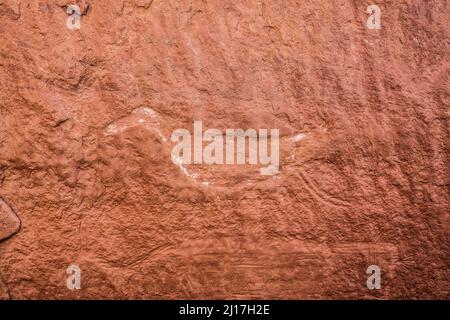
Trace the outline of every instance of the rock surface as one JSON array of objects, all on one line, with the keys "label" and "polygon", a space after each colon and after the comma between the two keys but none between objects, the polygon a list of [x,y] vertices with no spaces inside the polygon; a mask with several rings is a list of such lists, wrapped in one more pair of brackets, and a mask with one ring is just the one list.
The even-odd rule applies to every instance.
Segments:
[{"label": "rock surface", "polygon": [[[0,205],[0,239],[10,237],[0,243],[0,299],[105,298],[345,298],[450,298],[448,237],[449,227],[450,8],[447,0],[376,1],[382,10],[381,31],[366,28],[368,2],[347,0],[327,1],[262,0],[246,1],[144,1],[77,1],[81,11],[80,30],[67,28],[67,0],[22,1],[0,0],[0,194],[21,219],[21,231],[12,237],[19,225],[9,206]],[[171,134],[177,127],[192,130],[193,120],[202,120],[206,128],[279,128],[281,133],[281,169],[277,176],[261,176],[256,167],[217,165],[178,166],[170,161]],[[66,268],[73,263],[81,267],[81,291],[66,288]],[[382,290],[368,290],[366,268],[371,265],[381,266]]]},{"label": "rock surface", "polygon": [[10,237],[19,231],[20,225],[20,221],[13,211],[4,200],[0,198],[0,241],[4,240]]}]

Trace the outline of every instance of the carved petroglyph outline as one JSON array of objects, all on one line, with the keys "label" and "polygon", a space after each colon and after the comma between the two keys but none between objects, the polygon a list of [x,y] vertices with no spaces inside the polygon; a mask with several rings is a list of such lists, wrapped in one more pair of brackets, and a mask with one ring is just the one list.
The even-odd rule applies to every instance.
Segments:
[{"label": "carved petroglyph outline", "polygon": [[302,181],[305,188],[311,195],[315,199],[320,202],[326,205],[331,206],[342,208],[348,208],[349,204],[345,201],[336,198],[328,194],[313,183],[301,169],[298,172],[297,177]]}]

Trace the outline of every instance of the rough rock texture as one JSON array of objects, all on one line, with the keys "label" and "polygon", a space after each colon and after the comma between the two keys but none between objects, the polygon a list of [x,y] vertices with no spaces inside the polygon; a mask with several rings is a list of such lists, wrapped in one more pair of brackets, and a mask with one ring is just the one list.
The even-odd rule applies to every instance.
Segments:
[{"label": "rough rock texture", "polygon": [[12,210],[7,203],[5,203],[0,197],[0,241],[4,240],[10,237],[19,231],[20,225],[20,221]]},{"label": "rough rock texture", "polygon": [[[9,237],[0,243],[0,299],[105,298],[450,298],[448,234],[449,230],[450,5],[448,0],[334,1],[256,0],[167,1],[157,0],[77,1],[82,13],[80,30],[66,28],[68,1],[34,1],[0,0],[0,195],[6,202],[0,206],[0,239]],[[260,176],[257,166],[217,165],[178,166],[170,161],[171,133],[176,128],[192,129],[193,120],[202,120],[205,128],[279,128],[281,132],[281,170],[277,176]],[[377,3],[382,11],[382,30],[367,30],[367,5]],[[66,288],[66,268],[74,263],[82,269],[81,291]],[[382,272],[382,290],[368,290],[366,267],[379,264]],[[13,212],[21,219],[21,230],[11,237],[19,226]]]}]

